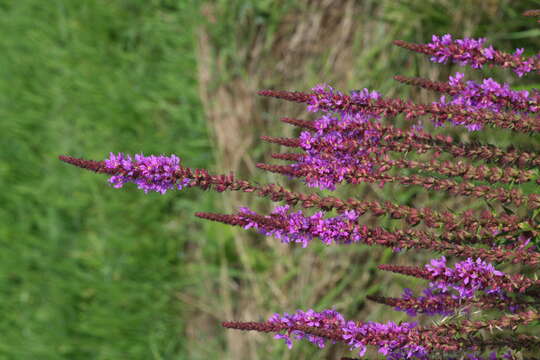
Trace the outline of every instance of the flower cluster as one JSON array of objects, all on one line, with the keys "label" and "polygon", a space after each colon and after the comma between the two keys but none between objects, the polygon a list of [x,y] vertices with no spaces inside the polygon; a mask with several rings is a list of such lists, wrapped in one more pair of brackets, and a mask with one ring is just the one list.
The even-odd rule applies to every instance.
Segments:
[{"label": "flower cluster", "polygon": [[[385,324],[374,322],[360,323],[346,320],[340,313],[334,310],[326,310],[319,312],[310,309],[306,311],[299,310],[293,314],[274,314],[267,322],[259,324],[269,329],[285,331],[277,334],[275,338],[284,340],[290,349],[293,345],[293,340],[305,339],[321,348],[325,347],[328,341],[335,343],[339,341],[348,344],[351,350],[357,351],[359,356],[365,356],[368,344],[378,347],[378,352],[390,359],[427,359],[427,352],[425,348],[412,341],[413,336],[419,333],[416,323],[405,323],[397,324],[391,321]],[[245,323],[223,323],[227,328],[241,328]]]},{"label": "flower cluster", "polygon": [[510,68],[520,77],[530,72],[540,70],[540,65],[538,56],[526,58],[523,56],[524,48],[516,49],[512,54],[503,52],[495,49],[491,46],[487,47],[484,46],[486,39],[483,38],[475,39],[466,38],[462,39],[453,39],[450,33],[442,36],[432,35],[432,42],[425,44],[414,44],[398,40],[394,42],[397,45],[413,51],[431,55],[430,60],[439,63],[453,62],[462,65],[468,65],[476,69],[482,68],[485,64],[496,65],[503,67]]},{"label": "flower cluster", "polygon": [[317,237],[324,243],[328,245],[334,243],[347,244],[361,241],[361,231],[356,223],[358,216],[354,211],[350,210],[343,213],[335,217],[328,218],[324,218],[324,213],[320,211],[311,216],[306,216],[300,211],[290,213],[290,206],[286,205],[277,207],[270,215],[261,220],[260,216],[247,208],[240,209],[239,218],[246,221],[244,229],[254,228],[264,235],[273,236],[285,243],[298,242],[305,248],[313,238]]},{"label": "flower cluster", "polygon": [[180,190],[188,184],[190,179],[186,178],[179,180],[176,175],[180,168],[180,158],[174,155],[169,156],[145,156],[141,154],[135,155],[133,160],[129,155],[120,153],[116,155],[111,153],[109,159],[105,160],[105,167],[115,174],[108,180],[116,188],[121,188],[126,183],[131,182],[136,184],[138,188],[144,190],[146,194],[149,191],[155,191],[164,194],[167,190],[174,189]]},{"label": "flower cluster", "polygon": [[[289,328],[300,325],[310,327],[331,331],[340,330],[345,326],[346,322],[343,316],[335,310],[325,310],[319,313],[311,309],[304,312],[300,310],[293,314],[286,313],[282,315],[276,313],[268,319],[268,323],[276,325],[283,325]],[[305,338],[312,343],[316,344],[319,348],[323,348],[326,346],[327,338],[310,334],[299,330],[292,330],[292,331],[275,335],[275,339],[283,339],[290,350],[293,346],[293,339],[300,340]]]},{"label": "flower cluster", "polygon": [[[491,78],[485,79],[480,83],[470,80],[463,82],[464,74],[459,72],[450,77],[448,82],[435,82],[420,78],[409,78],[401,76],[396,76],[395,80],[408,84],[422,87],[431,90],[443,93],[439,101],[433,104],[446,105],[458,105],[469,111],[484,109],[490,110],[495,112],[508,111],[513,111],[523,113],[534,113],[538,111],[538,106],[540,99],[540,95],[536,90],[531,92],[524,90],[515,90],[511,89],[509,84],[505,83],[501,84]],[[451,120],[454,125],[465,125],[470,131],[481,130],[483,124],[464,124]]]},{"label": "flower cluster", "polygon": [[[451,315],[460,304],[467,300],[480,297],[481,290],[488,295],[497,297],[503,301],[509,301],[499,281],[493,281],[494,277],[504,277],[505,274],[495,269],[493,265],[483,261],[479,257],[475,262],[470,258],[464,261],[456,263],[453,268],[446,265],[446,259],[443,255],[440,259],[433,259],[430,264],[425,266],[426,271],[425,276],[431,280],[429,286],[423,290],[423,296],[415,298],[411,289],[405,289],[402,298],[407,305],[396,306],[396,310],[406,312],[411,316],[416,316],[417,311],[430,315]],[[406,306],[413,304],[417,306]]]},{"label": "flower cluster", "polygon": [[[227,328],[247,331],[270,332],[276,332],[275,338],[284,340],[288,348],[292,348],[294,340],[306,340],[323,349],[329,341],[333,344],[338,342],[345,343],[360,356],[364,356],[368,346],[377,347],[379,353],[384,355],[387,359],[396,360],[413,359],[422,360],[431,359],[430,355],[457,354],[461,348],[468,344],[474,343],[480,346],[485,346],[489,344],[478,337],[472,336],[468,333],[490,326],[509,327],[517,320],[522,320],[528,322],[536,320],[539,316],[529,313],[522,313],[504,318],[495,322],[466,322],[465,334],[456,334],[456,329],[452,326],[420,326],[416,323],[403,322],[399,324],[390,321],[386,323],[368,322],[358,322],[347,320],[338,312],[334,310],[326,310],[319,312],[310,309],[306,311],[299,310],[293,314],[275,314],[268,320],[264,322],[225,322],[221,325]],[[496,344],[515,348],[523,347],[523,342],[533,340],[529,337],[520,336],[516,339],[501,337],[495,341]],[[510,350],[498,357],[496,352],[490,352],[487,359],[516,359]],[[478,353],[460,354],[469,359],[486,359]],[[426,345],[419,345],[420,340]],[[457,359],[451,356],[446,359]]]},{"label": "flower cluster", "polygon": [[497,282],[492,282],[493,278],[503,276],[505,274],[495,269],[493,265],[486,262],[479,258],[475,261],[469,258],[465,261],[455,264],[453,269],[446,265],[446,259],[444,256],[439,259],[433,259],[429,265],[425,266],[432,278],[441,279],[431,283],[429,287],[435,288],[444,293],[451,289],[456,290],[461,298],[471,298],[477,291],[488,289],[488,294],[498,294],[502,290],[496,287]]},{"label": "flower cluster", "polygon": [[[388,359],[516,359],[540,349],[540,338],[516,329],[540,320],[540,282],[528,276],[496,270],[500,263],[522,264],[534,269],[540,264],[540,254],[538,250],[540,194],[520,189],[521,184],[539,185],[540,153],[534,150],[473,142],[465,143],[444,135],[433,135],[422,129],[421,122],[425,117],[437,126],[452,125],[476,131],[489,127],[530,135],[540,133],[540,91],[515,90],[490,78],[479,82],[467,80],[461,72],[442,82],[396,75],[396,81],[440,93],[440,100],[427,105],[385,97],[377,92],[366,89],[345,93],[326,85],[317,85],[309,92],[263,90],[258,94],[304,104],[309,112],[320,113],[315,121],[287,118],[281,120],[300,129],[298,136],[290,138],[263,136],[262,140],[283,146],[293,151],[271,154],[272,158],[287,164],[256,164],[260,169],[302,179],[311,187],[334,190],[338,184],[395,183],[404,186],[419,186],[428,191],[443,191],[450,195],[488,202],[488,206],[480,210],[474,207],[456,213],[427,207],[419,208],[391,202],[319,195],[315,193],[294,192],[275,184],[255,184],[231,175],[214,175],[203,169],[191,169],[183,166],[177,156],[153,156],[114,154],[104,161],[94,161],[60,155],[61,161],[92,171],[109,175],[109,181],[116,189],[132,182],[145,192],[154,191],[163,194],[170,190],[197,187],[204,190],[240,191],[283,203],[266,216],[243,206],[234,214],[195,213],[200,218],[254,230],[287,243],[306,247],[316,238],[326,245],[341,244],[383,246],[399,251],[421,249],[443,254],[423,267],[382,264],[379,269],[427,280],[429,284],[418,297],[411,289],[405,289],[401,297],[367,296],[369,300],[392,307],[409,315],[445,316],[445,320],[426,326],[413,323],[385,323],[350,321],[333,309],[319,312],[312,310],[274,315],[265,322],[223,322],[225,328],[275,333],[290,348],[296,340],[306,340],[323,349],[328,343],[343,343],[362,357],[371,346]],[[519,76],[540,71],[540,56],[523,57],[523,48],[507,53],[485,45],[486,39],[453,39],[451,35],[433,36],[431,43],[419,45],[397,40],[396,45],[427,55],[436,63],[452,62],[478,69],[486,65],[512,69]],[[367,226],[362,217],[366,214],[398,221],[402,226]],[[402,130],[387,122],[398,116],[413,123]],[[450,267],[446,255],[463,258]],[[530,16],[540,16],[540,10],[525,13]],[[485,310],[478,318],[473,309]]]},{"label": "flower cluster", "polygon": [[465,74],[457,72],[454,76],[450,76],[448,83],[450,90],[448,91],[452,97],[450,103],[457,105],[491,109],[495,111],[511,110],[534,113],[538,111],[538,106],[540,99],[540,95],[535,90],[532,94],[526,90],[513,90],[508,83],[500,84],[491,78],[485,79],[480,83],[470,80],[463,82]]}]

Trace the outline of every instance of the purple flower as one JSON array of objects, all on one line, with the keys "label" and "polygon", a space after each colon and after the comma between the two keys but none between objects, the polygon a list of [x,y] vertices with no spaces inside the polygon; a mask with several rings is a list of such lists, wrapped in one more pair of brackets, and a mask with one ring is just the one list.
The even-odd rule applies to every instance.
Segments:
[{"label": "purple flower", "polygon": [[493,60],[496,54],[496,53],[493,47],[493,46],[490,45],[490,46],[481,50],[482,55],[483,55],[488,59]]},{"label": "purple flower", "polygon": [[472,298],[477,291],[484,291],[488,294],[503,296],[504,292],[492,280],[496,277],[502,277],[506,275],[503,272],[496,270],[493,265],[484,261],[479,258],[475,261],[469,258],[465,261],[456,263],[453,268],[446,266],[446,259],[443,255],[440,259],[435,259],[425,266],[434,280],[429,287],[430,291],[434,291],[438,290],[443,293],[453,290],[457,291],[460,298]]},{"label": "purple flower", "polygon": [[279,222],[281,226],[270,226],[260,221],[254,220],[249,215],[257,214],[247,208],[241,208],[239,212],[241,218],[243,214],[248,223],[243,228],[253,228],[267,236],[273,236],[285,243],[298,243],[305,247],[317,236],[324,244],[340,243],[349,244],[361,241],[360,228],[356,223],[358,216],[354,211],[347,211],[335,217],[324,218],[324,214],[321,210],[310,216],[305,216],[302,211],[290,212],[290,207],[286,205],[276,207],[270,216],[266,216],[265,219]]},{"label": "purple flower", "polygon": [[482,38],[475,39],[467,38],[454,40],[451,35],[447,34],[440,37],[433,34],[432,42],[425,44],[413,44],[396,39],[395,44],[413,51],[431,55],[431,61],[441,63],[453,62],[462,65],[468,65],[476,69],[482,68],[486,64],[495,64],[507,68],[511,68],[520,77],[527,73],[537,70],[537,65],[535,62],[535,57],[526,58],[522,57],[523,49],[518,49],[512,54],[496,50],[492,46],[486,47],[484,46],[486,39]]},{"label": "purple flower", "polygon": [[[335,330],[340,328],[345,325],[345,320],[341,314],[333,310],[325,310],[321,312],[316,312],[310,309],[311,310],[303,311],[299,310],[293,314],[284,313],[283,315],[275,314],[267,321],[271,324],[282,324],[292,328],[296,325],[306,326],[328,330]],[[321,348],[324,348],[327,340],[323,337],[307,334],[301,331],[292,329],[284,334],[277,334],[274,338],[284,340],[288,348],[291,349],[293,345],[293,340],[300,340],[305,339]]]},{"label": "purple flower", "polygon": [[456,87],[461,86],[462,84],[461,80],[463,79],[465,75],[463,73],[457,72],[454,75],[449,77],[449,85]]},{"label": "purple flower", "polygon": [[[511,89],[508,83],[501,84],[490,78],[484,79],[482,83],[472,81],[462,82],[464,75],[461,73],[457,73],[449,78],[448,85],[452,86],[453,88],[450,96],[446,95],[441,97],[439,102],[433,104],[450,105],[458,105],[468,111],[475,111],[484,109],[496,112],[504,111],[508,108],[520,112],[530,112],[535,113],[537,110],[537,101],[529,96],[529,92],[525,90],[519,91]],[[482,129],[482,124],[469,124],[465,126],[471,131],[477,131]],[[454,125],[463,125],[462,122],[451,120]]]},{"label": "purple flower", "polygon": [[278,325],[285,325],[288,329],[285,334],[278,334],[275,338],[285,340],[288,347],[292,348],[292,341],[305,339],[321,348],[325,347],[327,339],[319,336],[315,336],[300,330],[295,330],[295,326],[306,326],[328,331],[333,334],[339,335],[350,347],[350,349],[357,352],[359,356],[364,356],[368,345],[378,346],[378,351],[389,359],[427,359],[427,350],[422,346],[411,342],[408,337],[410,333],[414,331],[417,325],[416,323],[406,323],[397,324],[391,321],[385,324],[373,322],[359,323],[352,321],[346,321],[342,315],[334,310],[326,310],[318,312],[312,310],[304,311],[298,310],[295,314],[274,314],[267,323]]},{"label": "purple flower", "polygon": [[179,178],[176,173],[181,168],[180,163],[180,158],[174,155],[168,157],[163,155],[157,156],[145,156],[141,154],[136,154],[133,160],[131,156],[120,153],[116,154],[110,153],[110,158],[105,160],[106,168],[114,171],[116,173],[108,180],[116,188],[121,188],[126,183],[131,182],[136,184],[138,188],[144,190],[146,194],[149,191],[155,191],[164,194],[167,190],[174,189],[180,190],[189,184],[190,179],[186,178]]},{"label": "purple flower", "polygon": [[345,96],[343,93],[326,84],[320,84],[312,88],[312,92],[309,97],[307,110],[311,112],[316,112],[321,111],[335,117],[340,117],[339,126],[344,128],[352,123],[361,124],[371,120],[381,118],[372,111],[351,111],[347,110],[350,104],[357,104],[366,105],[371,101],[380,99],[380,94],[375,91],[369,91],[366,87],[362,90],[353,90],[350,97]]},{"label": "purple flower", "polygon": [[[367,114],[357,113],[352,114],[346,111],[331,111],[327,110],[330,106],[334,106],[336,101],[336,90],[319,85],[314,88],[313,99],[309,108],[313,110],[325,109],[327,113],[313,123],[317,132],[304,131],[299,135],[300,146],[305,152],[293,166],[294,169],[306,171],[312,175],[307,175],[305,181],[308,186],[334,190],[335,185],[341,183],[347,175],[359,171],[372,172],[376,163],[372,158],[383,153],[378,146],[381,137],[380,130],[370,125]],[[381,97],[378,93],[364,89],[352,97],[357,101],[367,101]],[[351,147],[351,138],[355,141],[354,147]],[[362,126],[350,126],[356,124]],[[337,94],[342,97],[342,93]]]},{"label": "purple flower", "polygon": [[479,68],[483,65],[480,59],[476,55],[475,51],[481,53],[484,44],[486,40],[485,38],[471,39],[469,38],[453,40],[451,34],[447,34],[440,37],[433,35],[432,38],[432,42],[427,44],[427,47],[433,51],[431,61],[439,63],[445,63],[449,61],[455,62],[461,65],[470,65],[474,68]]}]

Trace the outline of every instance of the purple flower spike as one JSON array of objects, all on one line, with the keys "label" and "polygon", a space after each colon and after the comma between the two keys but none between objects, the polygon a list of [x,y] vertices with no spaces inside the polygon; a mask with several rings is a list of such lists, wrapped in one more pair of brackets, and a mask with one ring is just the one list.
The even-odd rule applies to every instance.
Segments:
[{"label": "purple flower spike", "polygon": [[356,223],[359,214],[351,210],[343,213],[335,217],[328,218],[324,218],[324,213],[320,211],[310,216],[305,216],[302,211],[290,212],[290,205],[276,207],[270,216],[266,216],[264,220],[280,222],[281,226],[270,226],[257,219],[253,219],[250,215],[256,215],[256,213],[247,208],[240,208],[239,216],[248,222],[244,227],[245,229],[253,228],[267,236],[273,236],[285,243],[299,243],[305,248],[314,238],[318,237],[324,244],[329,245],[333,243],[343,243],[347,244],[361,241],[360,233],[361,229]]},{"label": "purple flower spike", "polygon": [[368,345],[378,346],[378,351],[388,359],[417,359],[422,360],[427,359],[428,353],[423,346],[413,343],[408,337],[417,330],[417,324],[404,322],[399,325],[391,321],[385,324],[373,322],[362,323],[351,321],[346,321],[340,313],[334,310],[325,310],[319,313],[313,310],[303,311],[299,310],[293,314],[274,314],[267,322],[269,327],[283,328],[286,332],[275,336],[276,339],[283,339],[288,347],[292,348],[293,340],[305,339],[321,348],[325,347],[329,337],[313,335],[306,331],[295,329],[306,327],[310,329],[316,329],[326,334],[333,334],[335,338],[347,343],[352,351],[357,351],[359,356],[364,356]]},{"label": "purple flower spike", "polygon": [[461,65],[468,65],[476,69],[482,68],[486,64],[499,66],[511,69],[520,77],[533,71],[538,71],[539,67],[538,58],[534,56],[527,58],[523,56],[523,49],[516,49],[514,53],[506,53],[495,49],[491,46],[487,47],[484,46],[486,39],[482,38],[474,39],[470,38],[458,39],[453,39],[451,35],[447,34],[442,36],[433,35],[432,42],[425,44],[416,44],[398,40],[394,41],[394,44],[410,50],[430,55],[431,62],[443,63],[452,62]]},{"label": "purple flower spike", "polygon": [[452,289],[458,292],[460,298],[472,298],[477,291],[484,291],[488,294],[503,296],[505,291],[498,287],[496,282],[492,281],[494,278],[506,276],[503,272],[496,270],[493,265],[484,261],[479,258],[475,261],[470,258],[465,261],[459,262],[452,268],[446,266],[446,259],[444,256],[439,259],[432,260],[431,263],[425,266],[432,278],[437,279],[430,284],[430,290],[438,290],[445,293]]},{"label": "purple flower spike", "polygon": [[[531,94],[526,90],[517,91],[510,88],[509,84],[505,83],[501,84],[490,78],[484,79],[482,83],[471,81],[463,82],[464,73],[457,73],[449,78],[448,85],[447,95],[443,95],[438,102],[432,103],[435,105],[457,105],[468,111],[488,110],[499,113],[508,109],[522,113],[536,113],[538,110],[538,93]],[[451,120],[454,125],[465,125],[471,131],[477,131],[483,128],[482,124],[463,124],[459,121]]]},{"label": "purple flower spike", "polygon": [[[430,60],[439,63],[444,63],[451,61],[458,63],[461,65],[470,65],[474,68],[482,68],[482,62],[474,56],[476,51],[482,53],[487,58],[494,58],[494,53],[492,48],[485,49],[485,55],[483,45],[486,40],[485,38],[473,39],[467,38],[463,39],[453,40],[451,34],[447,34],[440,37],[433,35],[432,38],[432,42],[426,45],[432,50],[433,54]],[[456,46],[460,51],[454,51],[450,46],[452,45]]]},{"label": "purple flower spike", "polygon": [[363,112],[358,109],[353,110],[349,105],[352,103],[367,105],[372,101],[380,100],[381,96],[377,91],[369,91],[366,87],[362,90],[352,90],[350,97],[326,84],[320,84],[312,88],[312,93],[308,96],[307,101],[308,105],[307,110],[311,112],[315,112],[322,111],[331,115],[340,117],[339,126],[343,128],[355,123],[360,124],[364,123],[372,119],[378,119],[381,117],[367,107]]},{"label": "purple flower spike", "polygon": [[146,157],[141,154],[135,155],[134,161],[131,156],[120,153],[116,155],[111,153],[109,159],[104,160],[106,168],[115,172],[108,181],[116,188],[121,188],[126,183],[131,182],[136,184],[138,188],[144,190],[146,194],[149,191],[155,191],[164,194],[167,190],[174,189],[180,190],[189,184],[190,178],[179,178],[177,172],[181,170],[180,162],[180,158],[174,155],[169,157],[161,155],[157,156],[152,155]]},{"label": "purple flower spike", "polygon": [[[331,330],[339,329],[345,325],[345,320],[341,314],[333,310],[325,310],[321,312],[316,312],[310,309],[304,312],[300,310],[291,315],[287,313],[282,315],[278,314],[274,314],[267,322],[271,324],[284,325],[288,327],[291,327],[295,325],[302,325],[320,329]],[[293,330],[283,334],[277,334],[274,338],[284,340],[288,348],[291,349],[293,345],[293,340],[300,340],[305,339],[321,348],[325,348],[327,340],[325,338],[306,333],[298,330]]]}]

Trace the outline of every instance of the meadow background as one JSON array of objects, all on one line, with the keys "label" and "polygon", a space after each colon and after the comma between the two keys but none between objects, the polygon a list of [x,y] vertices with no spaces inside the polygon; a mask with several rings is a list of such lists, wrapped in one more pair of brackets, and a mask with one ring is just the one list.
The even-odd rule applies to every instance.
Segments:
[{"label": "meadow background", "polygon": [[[56,159],[60,153],[100,160],[112,152],[179,155],[188,166],[237,173],[241,177],[290,185],[298,189],[305,187],[256,170],[254,164],[278,148],[260,143],[259,135],[291,135],[293,130],[278,121],[280,116],[306,117],[302,106],[256,97],[256,90],[266,88],[306,90],[323,81],[344,90],[369,87],[390,96],[410,97],[419,101],[432,101],[434,95],[393,82],[393,74],[443,79],[459,68],[431,64],[423,57],[392,46],[392,39],[427,42],[433,34],[484,37],[501,50],[525,47],[530,55],[539,48],[540,29],[534,19],[519,16],[524,10],[540,7],[540,1],[476,0],[342,0],[206,1],[184,0],[0,0],[0,245],[0,359],[335,359],[347,353],[343,347],[330,347],[323,352],[301,345],[290,351],[269,336],[222,330],[221,320],[261,320],[273,313],[334,306],[351,318],[374,320],[403,319],[401,315],[365,301],[367,294],[399,295],[404,286],[415,287],[408,278],[376,272],[375,266],[396,257],[391,252],[373,248],[313,246],[306,250],[290,248],[275,241],[193,217],[195,211],[229,211],[244,203],[268,211],[270,204],[237,194],[215,194],[198,190],[146,195],[129,186],[117,191],[106,184],[106,178],[65,165]],[[374,196],[404,204],[455,207],[459,200],[409,189],[360,187],[340,193],[363,197]],[[459,134],[463,138],[479,136],[502,145],[536,146],[535,139],[509,139],[506,133]],[[518,88],[540,87],[534,75],[519,82],[508,71],[494,70],[488,74],[518,84]],[[398,258],[405,264],[425,259],[427,255],[414,253]],[[474,79],[481,74],[465,71]]]}]

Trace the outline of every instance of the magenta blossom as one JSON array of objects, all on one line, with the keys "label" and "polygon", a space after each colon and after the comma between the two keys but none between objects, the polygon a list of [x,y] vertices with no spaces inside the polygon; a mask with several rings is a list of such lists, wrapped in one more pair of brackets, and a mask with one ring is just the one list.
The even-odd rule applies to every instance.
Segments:
[{"label": "magenta blossom", "polygon": [[141,154],[136,154],[132,160],[131,156],[120,153],[117,155],[111,153],[109,159],[104,160],[106,168],[115,172],[108,181],[116,188],[121,188],[126,183],[131,182],[136,184],[138,188],[144,190],[145,192],[154,191],[164,194],[167,190],[174,189],[180,190],[188,184],[191,180],[186,178],[180,179],[176,176],[176,172],[180,170],[180,158],[174,155],[168,157],[163,155],[157,156],[152,155],[146,157]]}]

